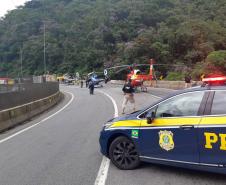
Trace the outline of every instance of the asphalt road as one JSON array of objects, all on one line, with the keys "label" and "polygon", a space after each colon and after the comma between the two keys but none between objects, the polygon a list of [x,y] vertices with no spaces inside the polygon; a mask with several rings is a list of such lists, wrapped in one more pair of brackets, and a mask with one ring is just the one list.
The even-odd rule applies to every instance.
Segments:
[{"label": "asphalt road", "polygon": [[[94,184],[102,158],[99,152],[99,143],[98,145],[99,132],[102,127],[103,123],[113,117],[114,110],[111,101],[106,97],[99,93],[94,96],[90,96],[85,88],[84,90],[63,88],[73,93],[75,98],[69,106],[61,112],[50,119],[29,130],[6,141],[0,144],[0,185],[74,185],[72,184],[85,185]],[[69,94],[66,94],[66,98],[64,104],[71,98]],[[53,110],[44,115],[45,118],[52,114]],[[39,120],[35,120],[32,122],[37,122],[42,118],[38,118]],[[7,133],[6,132],[5,137],[11,134]]]},{"label": "asphalt road", "polygon": [[[99,151],[98,137],[103,123],[114,116],[114,108],[110,99],[101,93],[96,91],[94,96],[90,96],[87,89],[82,89],[71,86],[62,86],[62,90],[67,91],[73,94],[74,98],[70,104],[71,95],[65,92],[65,100],[53,109],[35,118],[27,123],[0,135],[0,185],[93,185],[95,181],[100,165],[102,157]],[[205,185],[226,184],[226,177],[217,174],[187,170],[158,165],[148,164],[144,163],[137,170],[127,171],[123,171],[119,170],[111,164],[109,168],[106,185],[179,185],[191,185],[195,184],[200,185]],[[135,95],[137,109],[144,107],[173,91],[162,89],[149,89],[149,93],[139,93]],[[109,94],[115,99],[119,109],[119,114],[121,111],[122,95],[120,87],[105,87],[100,90]],[[42,122],[40,121],[48,117],[54,113],[62,109],[68,102],[70,103],[66,108],[52,117]],[[127,112],[129,113],[132,109],[128,107]],[[30,128],[24,131],[25,128]],[[40,122],[40,124],[34,125]],[[14,137],[8,138],[10,136]]]}]

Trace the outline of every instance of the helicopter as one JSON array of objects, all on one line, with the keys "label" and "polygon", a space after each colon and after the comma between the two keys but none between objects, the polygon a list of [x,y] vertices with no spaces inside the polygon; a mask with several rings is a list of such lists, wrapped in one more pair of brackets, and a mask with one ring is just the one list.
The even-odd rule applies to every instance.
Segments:
[{"label": "helicopter", "polygon": [[93,84],[94,82],[94,86],[99,87],[103,87],[103,84],[100,83],[104,82],[106,83],[108,82],[108,78],[107,75],[99,75],[97,74],[101,72],[92,72],[88,74],[87,77],[86,84],[88,87],[88,84],[91,80]]},{"label": "helicopter", "polygon": [[150,65],[149,74],[145,74],[141,73],[142,72],[138,69],[136,69],[136,66],[141,66],[145,64],[140,64],[136,65],[133,67],[129,67],[130,71],[129,75],[128,73],[127,76],[127,82],[130,78],[132,80],[131,84],[135,87],[143,86],[143,82],[146,81],[151,81],[153,78],[153,64],[154,62],[152,58],[150,61]]},{"label": "helicopter", "polygon": [[[130,78],[131,79],[131,83],[133,87],[138,88],[136,87],[141,87],[142,92],[143,91],[147,91],[147,88],[143,85],[144,81],[150,81],[156,78],[153,71],[153,66],[155,62],[154,59],[150,59],[150,64],[140,64],[124,65],[107,68],[104,70],[104,74],[107,75],[109,69],[110,70],[119,68],[123,68],[117,72],[119,72],[126,69],[126,68],[129,69],[129,73],[126,76],[126,77],[127,82]],[[142,73],[140,69],[137,68],[141,66],[149,66],[149,74]]]}]

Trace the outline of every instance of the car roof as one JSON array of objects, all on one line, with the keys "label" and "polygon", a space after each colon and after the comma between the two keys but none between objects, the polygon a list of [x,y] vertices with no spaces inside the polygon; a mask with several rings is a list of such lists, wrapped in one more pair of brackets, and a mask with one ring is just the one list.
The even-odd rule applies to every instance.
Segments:
[{"label": "car roof", "polygon": [[226,90],[226,86],[222,85],[214,86],[208,86],[208,85],[203,87],[201,86],[196,86],[194,87],[181,90],[178,90],[166,96],[150,105],[146,107],[145,107],[142,109],[133,113],[128,116],[129,117],[133,116],[133,114],[136,116],[140,115],[142,113],[148,109],[149,109],[154,106],[167,99],[184,93],[194,92],[199,91],[216,90]]},{"label": "car roof", "polygon": [[189,92],[199,91],[214,90],[226,90],[226,85],[207,85],[203,87],[201,86],[197,86],[190,88],[185,89],[180,91],[177,91],[178,94]]},{"label": "car roof", "polygon": [[226,90],[226,86],[224,85],[222,85],[212,86],[207,85],[203,87],[201,86],[197,86],[181,90],[178,90],[174,92],[169,94],[169,95],[164,97],[158,101],[156,102],[155,103],[155,104],[159,104],[158,103],[174,96],[186,93],[200,91],[215,90]]}]

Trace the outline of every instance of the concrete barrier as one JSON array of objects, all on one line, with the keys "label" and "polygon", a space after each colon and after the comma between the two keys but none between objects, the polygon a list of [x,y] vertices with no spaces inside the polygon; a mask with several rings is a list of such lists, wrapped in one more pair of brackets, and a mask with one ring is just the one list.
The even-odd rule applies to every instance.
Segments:
[{"label": "concrete barrier", "polygon": [[38,100],[50,96],[59,91],[59,83],[57,82],[48,82],[44,83],[34,83],[22,84],[6,85],[5,90],[4,89],[4,85],[0,85],[0,111],[3,110],[18,106]]},{"label": "concrete barrier", "polygon": [[58,92],[48,97],[38,100],[22,105],[8,109],[0,111],[0,132],[2,132],[11,128],[22,123],[39,114],[47,110],[51,107],[58,103],[63,97],[63,95],[62,93],[58,91]]},{"label": "concrete barrier", "polygon": [[[155,81],[149,82],[151,81],[145,81],[144,84],[146,86],[154,87],[159,88],[176,89],[174,90],[183,89],[184,89],[185,83],[184,81],[167,81],[161,80],[163,81]],[[118,80],[111,80],[111,82],[112,84],[123,85],[125,82],[126,81]],[[193,81],[191,86],[200,85],[203,83],[198,81]]]},{"label": "concrete barrier", "polygon": [[10,117],[10,111],[6,110],[5,111],[1,111],[0,116],[0,126],[1,124],[0,129],[1,131],[1,128],[6,128],[11,126],[12,124]]}]

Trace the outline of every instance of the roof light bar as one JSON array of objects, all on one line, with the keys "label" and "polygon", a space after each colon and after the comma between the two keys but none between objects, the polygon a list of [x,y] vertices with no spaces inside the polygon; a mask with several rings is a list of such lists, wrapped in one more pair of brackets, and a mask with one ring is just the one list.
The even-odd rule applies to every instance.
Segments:
[{"label": "roof light bar", "polygon": [[205,82],[211,82],[222,81],[226,81],[226,76],[221,76],[223,77],[215,77],[205,78],[204,77],[202,81]]}]

